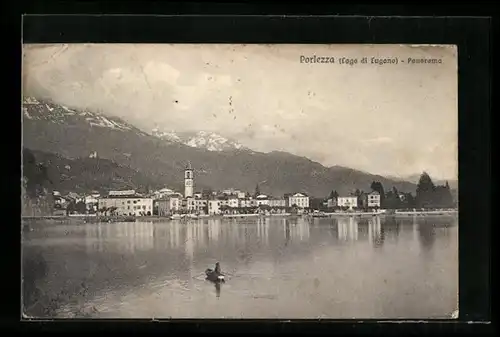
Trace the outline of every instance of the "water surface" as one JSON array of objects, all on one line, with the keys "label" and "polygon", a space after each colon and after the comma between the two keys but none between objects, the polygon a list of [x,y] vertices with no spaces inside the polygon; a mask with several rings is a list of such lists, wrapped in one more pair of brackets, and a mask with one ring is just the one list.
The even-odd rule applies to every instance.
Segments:
[{"label": "water surface", "polygon": [[[45,224],[23,234],[23,298],[26,314],[35,317],[156,318],[395,318],[448,318],[458,305],[458,227],[456,217],[410,217],[402,219],[376,217],[364,219],[346,217],[335,219],[269,218],[256,219],[205,219],[188,222],[172,221],[161,223],[116,223],[65,225]],[[227,282],[218,287],[204,280],[203,271],[212,267],[218,260],[227,276]]]}]

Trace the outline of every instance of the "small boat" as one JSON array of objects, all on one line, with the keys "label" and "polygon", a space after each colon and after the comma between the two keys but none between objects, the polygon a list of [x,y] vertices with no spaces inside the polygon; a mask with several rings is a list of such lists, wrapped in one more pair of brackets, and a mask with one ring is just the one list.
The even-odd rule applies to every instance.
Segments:
[{"label": "small boat", "polygon": [[221,271],[219,262],[217,262],[214,270],[210,269],[211,268],[206,269],[205,273],[206,275],[206,280],[208,280],[212,282],[220,282],[224,283],[225,282],[225,278],[223,273]]}]

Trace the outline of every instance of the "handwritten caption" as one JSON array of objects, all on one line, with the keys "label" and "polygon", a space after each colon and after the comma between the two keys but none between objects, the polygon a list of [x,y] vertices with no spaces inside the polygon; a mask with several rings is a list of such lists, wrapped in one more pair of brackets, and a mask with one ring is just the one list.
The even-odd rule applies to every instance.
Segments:
[{"label": "handwritten caption", "polygon": [[433,64],[441,64],[443,63],[441,58],[415,58],[407,57],[409,58],[389,57],[365,57],[357,58],[343,57],[321,56],[314,55],[310,56],[301,55],[299,59],[300,63],[309,64],[336,64],[352,66],[359,64],[369,64],[378,66],[387,65],[410,64],[410,65]]}]

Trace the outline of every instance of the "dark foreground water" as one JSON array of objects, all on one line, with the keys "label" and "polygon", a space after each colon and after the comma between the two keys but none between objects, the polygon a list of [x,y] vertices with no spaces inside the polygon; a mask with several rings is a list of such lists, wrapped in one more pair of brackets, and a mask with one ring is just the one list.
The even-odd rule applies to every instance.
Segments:
[{"label": "dark foreground water", "polygon": [[[400,219],[375,217],[368,219],[290,219],[200,220],[191,222],[86,224],[74,225],[43,225],[23,234],[23,299],[26,315],[37,317],[155,318],[427,318],[449,318],[458,305],[458,227],[456,218],[423,217]],[[227,276],[226,283],[219,288],[205,280],[202,273],[218,261]]]}]

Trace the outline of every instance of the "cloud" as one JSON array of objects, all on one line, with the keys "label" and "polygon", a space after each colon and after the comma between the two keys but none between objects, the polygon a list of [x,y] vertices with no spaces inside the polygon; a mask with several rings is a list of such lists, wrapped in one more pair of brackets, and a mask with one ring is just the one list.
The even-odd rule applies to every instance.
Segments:
[{"label": "cloud", "polygon": [[[245,145],[262,151],[283,150],[319,160],[324,164],[349,166],[375,173],[412,174],[416,168],[431,168],[443,176],[456,176],[457,118],[457,92],[456,51],[449,48],[413,48],[401,46],[294,45],[177,45],[76,44],[70,45],[26,46],[24,51],[23,86],[26,93],[43,97],[68,106],[96,109],[110,115],[120,116],[147,131],[156,126],[175,131],[201,130],[214,131],[237,139]],[[441,65],[414,66],[404,65],[393,66],[300,64],[300,55],[314,55],[361,57],[396,55],[402,58],[426,56],[442,57],[444,61]]]}]

